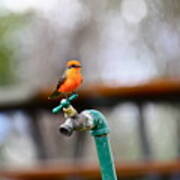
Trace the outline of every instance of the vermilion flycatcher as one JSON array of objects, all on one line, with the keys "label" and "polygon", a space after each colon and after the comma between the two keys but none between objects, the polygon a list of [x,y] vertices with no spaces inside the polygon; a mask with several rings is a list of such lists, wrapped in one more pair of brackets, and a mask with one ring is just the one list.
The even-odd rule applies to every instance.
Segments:
[{"label": "vermilion flycatcher", "polygon": [[79,61],[75,60],[69,60],[67,63],[67,68],[64,73],[62,77],[58,82],[56,89],[49,97],[49,99],[53,99],[56,98],[62,94],[64,94],[73,93],[81,84],[83,80],[83,77],[81,73],[81,65]]}]

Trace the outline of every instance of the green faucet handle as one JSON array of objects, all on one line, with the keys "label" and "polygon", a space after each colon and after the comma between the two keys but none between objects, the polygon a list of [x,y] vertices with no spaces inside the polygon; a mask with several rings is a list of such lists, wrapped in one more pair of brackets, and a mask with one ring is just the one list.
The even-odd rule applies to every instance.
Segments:
[{"label": "green faucet handle", "polygon": [[54,108],[53,109],[52,111],[55,115],[57,113],[64,108],[66,108],[70,106],[71,102],[77,98],[78,96],[79,95],[75,93],[73,94],[69,97],[66,99],[62,99],[59,106],[58,106]]},{"label": "green faucet handle", "polygon": [[74,93],[68,98],[69,102],[71,102],[77,98],[78,98],[79,95],[75,93]]}]

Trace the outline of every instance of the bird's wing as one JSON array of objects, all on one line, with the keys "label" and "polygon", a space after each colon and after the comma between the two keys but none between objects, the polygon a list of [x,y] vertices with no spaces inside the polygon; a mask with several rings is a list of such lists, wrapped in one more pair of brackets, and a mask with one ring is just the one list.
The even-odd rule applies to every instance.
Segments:
[{"label": "bird's wing", "polygon": [[58,90],[62,84],[66,81],[67,78],[66,77],[64,73],[62,77],[58,82],[56,88],[56,90]]},{"label": "bird's wing", "polygon": [[53,92],[48,98],[49,99],[55,99],[56,98],[61,94],[58,90],[62,84],[66,81],[66,78],[65,73],[60,80],[59,80],[55,90]]}]

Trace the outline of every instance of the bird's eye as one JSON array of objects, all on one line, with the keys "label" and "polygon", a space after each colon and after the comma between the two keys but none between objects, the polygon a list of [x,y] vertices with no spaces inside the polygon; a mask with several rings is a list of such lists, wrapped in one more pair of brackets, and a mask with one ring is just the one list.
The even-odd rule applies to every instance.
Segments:
[{"label": "bird's eye", "polygon": [[78,66],[74,64],[75,65],[70,66],[73,68],[76,68]]},{"label": "bird's eye", "polygon": [[72,65],[67,68],[80,68],[82,66],[78,65],[72,64],[74,65]]}]

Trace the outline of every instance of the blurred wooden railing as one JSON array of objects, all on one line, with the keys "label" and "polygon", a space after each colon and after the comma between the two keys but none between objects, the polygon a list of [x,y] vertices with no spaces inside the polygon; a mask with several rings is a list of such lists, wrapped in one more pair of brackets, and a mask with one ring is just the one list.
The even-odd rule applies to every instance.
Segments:
[{"label": "blurred wooden railing", "polygon": [[[94,179],[96,179],[100,178],[99,166],[92,164],[78,165],[76,164],[75,166],[68,164],[57,164],[55,165],[38,166],[28,170],[26,169],[17,170],[5,171],[0,170],[0,177],[4,177],[16,179],[56,179],[61,178],[61,179],[75,176]],[[152,162],[144,163],[120,164],[116,164],[117,173],[119,177],[139,177],[150,174],[169,175],[175,173],[180,172],[180,161],[173,161],[171,162],[158,162],[154,163]]]},{"label": "blurred wooden railing", "polygon": [[[180,95],[180,79],[157,79],[148,82],[136,85],[122,86],[121,85],[117,86],[111,86],[104,84],[92,84],[88,85],[81,90],[79,92],[82,97],[87,97],[85,96],[93,97],[102,96],[106,96],[110,97],[115,96],[129,97],[147,95],[153,95],[157,96],[162,94],[166,94],[179,93]],[[41,92],[38,97],[45,98],[51,93],[48,91],[41,91]]]},{"label": "blurred wooden railing", "polygon": [[[102,98],[115,98],[119,100],[129,100],[133,101],[140,100],[161,100],[176,101],[180,100],[180,79],[159,79],[157,80],[153,80],[149,82],[133,86],[112,86],[95,84],[88,85],[78,91],[80,95],[78,101],[91,99]],[[21,103],[21,102],[11,104],[11,102],[10,102],[5,105],[0,103],[0,110],[5,110],[19,108],[23,107],[24,108],[30,108],[36,106],[44,106],[49,107],[52,103],[47,98],[49,94],[50,96],[51,91],[42,89],[40,91],[27,101]]]}]

